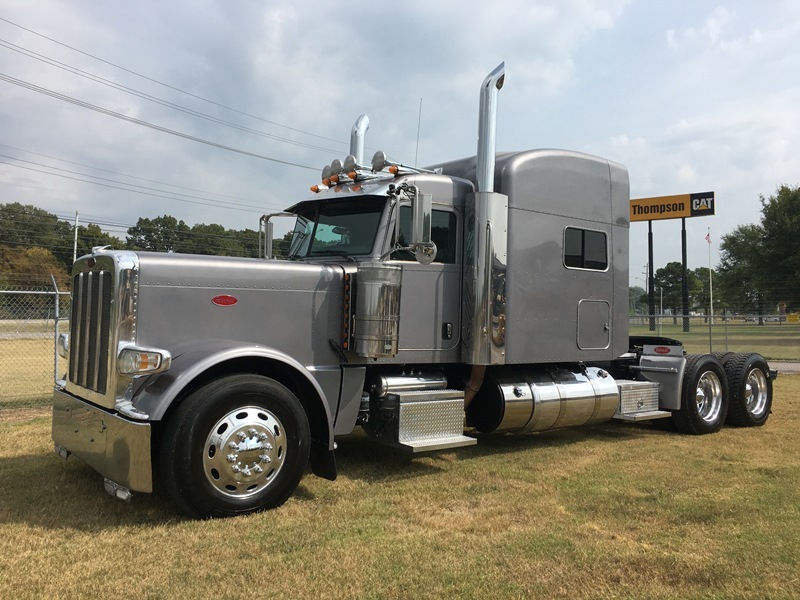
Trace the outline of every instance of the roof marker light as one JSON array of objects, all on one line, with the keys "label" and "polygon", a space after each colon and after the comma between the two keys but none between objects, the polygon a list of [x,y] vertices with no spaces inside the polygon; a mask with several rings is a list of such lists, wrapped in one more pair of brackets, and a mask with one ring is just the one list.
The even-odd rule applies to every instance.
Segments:
[{"label": "roof marker light", "polygon": [[379,150],[373,155],[372,162],[372,172],[378,172],[382,171],[385,167],[387,163],[387,157],[385,152]]},{"label": "roof marker light", "polygon": [[342,164],[343,170],[348,173],[357,169],[357,162],[355,157],[351,154],[344,159]]}]

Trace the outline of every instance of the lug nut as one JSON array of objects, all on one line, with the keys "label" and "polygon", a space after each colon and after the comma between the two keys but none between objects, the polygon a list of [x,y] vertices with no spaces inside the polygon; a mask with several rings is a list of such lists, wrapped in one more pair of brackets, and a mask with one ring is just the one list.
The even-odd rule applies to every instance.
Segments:
[{"label": "lug nut", "polygon": [[238,458],[237,455],[233,454],[228,454],[226,457],[228,462],[232,463],[236,462],[237,458]]}]

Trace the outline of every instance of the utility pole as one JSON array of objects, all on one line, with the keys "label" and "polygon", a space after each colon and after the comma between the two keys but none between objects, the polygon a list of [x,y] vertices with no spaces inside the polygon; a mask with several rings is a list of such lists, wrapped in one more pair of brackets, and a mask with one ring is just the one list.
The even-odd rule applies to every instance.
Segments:
[{"label": "utility pole", "polygon": [[76,260],[77,248],[78,226],[78,211],[76,211],[75,214],[74,236],[73,253],[73,264]]}]

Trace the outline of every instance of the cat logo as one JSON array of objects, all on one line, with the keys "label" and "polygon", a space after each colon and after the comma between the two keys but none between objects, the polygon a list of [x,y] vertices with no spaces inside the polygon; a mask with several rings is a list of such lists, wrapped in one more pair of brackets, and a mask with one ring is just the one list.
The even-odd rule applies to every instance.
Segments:
[{"label": "cat logo", "polygon": [[691,203],[691,217],[715,215],[715,199],[714,192],[708,192],[704,193],[696,193],[690,195]]}]

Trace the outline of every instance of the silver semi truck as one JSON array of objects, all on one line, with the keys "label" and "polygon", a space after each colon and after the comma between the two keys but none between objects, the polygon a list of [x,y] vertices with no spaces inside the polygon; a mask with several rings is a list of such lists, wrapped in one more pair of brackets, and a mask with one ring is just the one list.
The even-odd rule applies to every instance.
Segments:
[{"label": "silver semi truck", "polygon": [[350,156],[326,167],[312,197],[280,213],[295,220],[287,257],[272,258],[272,215],[263,216],[263,259],[164,254],[98,249],[74,263],[70,328],[57,342],[65,369],[55,388],[52,432],[56,453],[65,458],[73,453],[104,476],[106,491],[122,499],[161,486],[184,512],[197,517],[230,516],[278,506],[294,492],[308,464],[315,475],[334,480],[336,439],[361,427],[374,441],[413,453],[472,445],[488,433],[525,433],[618,420],[630,422],[670,418],[681,433],[714,433],[724,425],[761,426],[771,413],[773,372],[758,354],[686,355],[679,341],[656,337],[628,337],[629,183],[625,167],[594,156],[562,150],[495,152],[496,104],[505,77],[502,63],[482,82],[477,155],[417,170],[391,161],[380,151],[364,166],[363,149],[368,120],[362,116],[353,128]]}]

